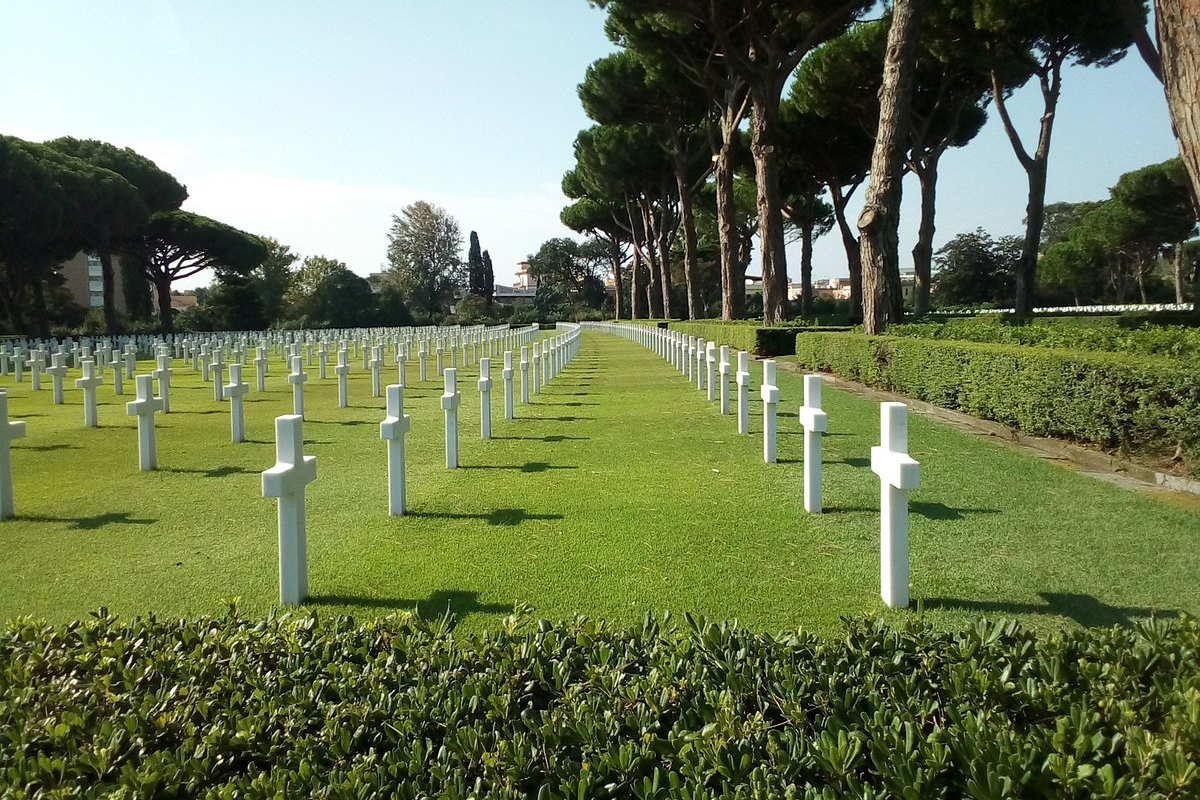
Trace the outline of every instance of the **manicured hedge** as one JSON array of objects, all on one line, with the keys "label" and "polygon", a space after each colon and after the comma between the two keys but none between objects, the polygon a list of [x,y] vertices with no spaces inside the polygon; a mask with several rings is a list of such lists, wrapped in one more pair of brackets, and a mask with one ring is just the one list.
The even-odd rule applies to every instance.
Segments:
[{"label": "manicured hedge", "polygon": [[863,383],[1005,424],[1034,435],[1067,438],[1133,454],[1171,455],[1179,444],[1193,470],[1200,467],[1200,365],[1100,353],[1076,352],[1031,347],[829,333],[798,335],[796,342],[796,360],[807,368],[829,371]]},{"label": "manicured hedge", "polygon": [[689,798],[1195,798],[1200,792],[1200,625],[1188,618],[1042,638],[1009,623],[982,623],[959,633],[936,632],[915,620],[901,630],[866,621],[851,622],[844,639],[829,642],[804,633],[770,636],[688,620],[679,630],[649,618],[640,630],[622,630],[584,619],[562,624],[510,622],[505,630],[464,639],[419,622],[395,617],[359,624],[344,618],[319,627],[312,618],[277,617],[251,622],[234,617],[191,621],[93,619],[59,628],[18,620],[0,636],[0,795],[7,797],[304,797]]},{"label": "manicured hedge", "polygon": [[735,349],[749,352],[759,357],[771,357],[794,354],[795,350],[795,338],[798,333],[825,330],[848,330],[848,328],[819,328],[800,326],[763,327],[754,322],[725,322],[709,320],[705,321],[676,321],[669,324],[670,329],[725,345]]},{"label": "manicured hedge", "polygon": [[1121,353],[1189,360],[1200,358],[1200,328],[1146,325],[1132,329],[1121,324],[1124,318],[1106,317],[1107,324],[1087,318],[1062,318],[1036,319],[1029,325],[1010,324],[994,317],[974,317],[896,325],[887,328],[890,336],[1021,345]]}]

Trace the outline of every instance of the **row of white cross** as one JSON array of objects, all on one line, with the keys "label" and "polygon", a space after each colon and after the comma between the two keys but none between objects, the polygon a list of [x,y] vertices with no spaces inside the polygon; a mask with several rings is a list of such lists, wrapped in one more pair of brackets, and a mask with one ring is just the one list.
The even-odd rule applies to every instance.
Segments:
[{"label": "row of white cross", "polygon": [[[908,454],[907,405],[891,401],[880,405],[881,444],[871,448],[871,470],[881,478],[881,597],[889,607],[905,607],[909,604],[908,581],[908,492],[919,486],[919,464]],[[709,402],[719,400],[721,414],[729,414],[730,347],[656,326],[617,323],[582,323],[586,327],[622,336],[650,348],[694,381],[698,390],[706,391]],[[827,430],[827,416],[821,406],[821,375],[811,374],[803,376],[804,400],[797,417],[804,432],[803,474],[803,499],[806,512],[821,513],[821,435]],[[763,456],[765,463],[776,463],[777,406],[781,399],[776,380],[776,361],[764,359],[760,397],[763,403]],[[748,433],[749,353],[738,351],[736,372],[738,433]]]}]

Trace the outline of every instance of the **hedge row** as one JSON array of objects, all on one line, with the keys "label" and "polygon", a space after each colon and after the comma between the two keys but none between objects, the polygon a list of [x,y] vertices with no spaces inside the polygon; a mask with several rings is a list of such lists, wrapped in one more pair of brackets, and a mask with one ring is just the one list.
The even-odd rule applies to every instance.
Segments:
[{"label": "hedge row", "polygon": [[803,632],[773,637],[694,621],[675,629],[651,618],[634,631],[585,620],[529,627],[514,619],[501,631],[463,639],[415,620],[393,617],[356,625],[347,617],[319,627],[313,618],[274,617],[257,622],[227,619],[117,621],[104,617],[60,627],[11,622],[0,639],[0,795],[7,797],[281,797],[710,798],[1196,798],[1200,792],[1200,624],[1189,618],[1040,638],[1012,623],[982,623],[962,632],[937,632],[915,620],[899,631],[866,621],[851,622],[842,641],[825,641]]},{"label": "hedge row", "polygon": [[1183,360],[1200,358],[1200,328],[1149,326],[1130,329],[1114,324],[1106,325],[1088,324],[1092,321],[1059,318],[1035,321],[1027,325],[1007,324],[995,318],[957,318],[941,322],[925,322],[890,326],[887,333],[891,336],[1034,346],[1166,357]]},{"label": "hedge row", "polygon": [[705,321],[674,321],[669,324],[670,329],[725,345],[735,349],[749,352],[759,357],[773,357],[793,354],[795,350],[795,338],[797,334],[818,331],[845,330],[849,328],[816,328],[809,326],[793,326],[763,327],[753,322],[725,322],[709,320]]},{"label": "hedge row", "polygon": [[873,386],[998,422],[1034,435],[1067,438],[1134,455],[1172,455],[1178,446],[1193,470],[1200,467],[1200,367],[1155,359],[1141,359],[1113,354],[1062,351],[1041,348],[830,333],[799,335],[796,340],[796,360],[807,368],[828,371]]}]

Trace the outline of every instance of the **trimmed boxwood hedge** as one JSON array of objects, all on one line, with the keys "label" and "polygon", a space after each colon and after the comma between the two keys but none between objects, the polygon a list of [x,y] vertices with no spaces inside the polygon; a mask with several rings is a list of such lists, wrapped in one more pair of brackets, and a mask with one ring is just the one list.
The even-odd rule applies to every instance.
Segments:
[{"label": "trimmed boxwood hedge", "polygon": [[592,620],[530,625],[515,618],[493,633],[459,639],[441,627],[399,616],[357,624],[345,617],[319,627],[311,616],[243,620],[234,612],[225,619],[119,621],[103,616],[58,628],[16,620],[0,636],[0,795],[5,797],[470,798],[945,798],[1196,798],[1200,791],[1200,625],[1190,618],[1145,621],[1136,626],[1039,637],[1010,622],[983,622],[960,632],[938,632],[914,619],[902,630],[854,620],[839,642],[800,632],[771,636],[691,620],[678,628],[649,617],[639,630],[614,629]]},{"label": "trimmed boxwood hedge", "polygon": [[1093,320],[1074,318],[1035,319],[1028,325],[1010,324],[994,317],[982,318],[956,318],[938,322],[930,321],[889,326],[888,336],[1010,344],[1120,353],[1194,361],[1200,354],[1200,328],[1152,326],[1127,328],[1114,322],[1105,325]]},{"label": "trimmed boxwood hedge", "polygon": [[669,328],[686,334],[699,337],[762,357],[790,355],[795,352],[795,336],[801,332],[826,331],[844,331],[850,328],[819,328],[800,326],[763,327],[753,322],[725,322],[708,320],[704,321],[683,321],[671,322]]},{"label": "trimmed boxwood hedge", "polygon": [[1159,359],[1019,346],[830,333],[808,334],[796,338],[796,360],[806,368],[827,371],[873,386],[998,422],[1034,435],[1066,438],[1132,454],[1156,456],[1173,453],[1178,445],[1192,470],[1200,467],[1200,367]]}]

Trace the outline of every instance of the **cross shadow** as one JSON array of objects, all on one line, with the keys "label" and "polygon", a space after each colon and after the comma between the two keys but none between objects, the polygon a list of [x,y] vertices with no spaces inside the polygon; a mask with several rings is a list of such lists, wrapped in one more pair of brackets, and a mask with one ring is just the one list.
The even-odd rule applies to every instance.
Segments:
[{"label": "cross shadow", "polygon": [[18,519],[35,522],[66,523],[72,530],[96,530],[111,524],[144,525],[150,525],[158,523],[158,519],[143,519],[130,517],[129,512],[110,512],[105,514],[89,517],[57,517],[38,515],[17,515]]},{"label": "cross shadow", "polygon": [[600,405],[599,403],[572,401],[563,403],[555,402],[548,402],[542,403],[542,405],[571,407],[594,406]]},{"label": "cross shadow", "polygon": [[159,468],[159,471],[180,474],[196,474],[211,478],[221,478],[236,474],[257,474],[260,470],[253,470],[238,466],[229,465],[205,470],[201,469],[179,468]]},{"label": "cross shadow", "polygon": [[843,464],[857,468],[866,468],[870,467],[870,459],[863,457],[850,457],[850,458],[831,460],[825,463],[836,464]]},{"label": "cross shadow", "polygon": [[473,613],[511,614],[515,610],[512,604],[479,603],[479,592],[462,590],[436,590],[425,599],[383,597],[340,594],[311,594],[303,603],[309,606],[352,606],[396,610],[412,609],[425,618],[435,618],[450,613],[457,621]]},{"label": "cross shadow", "polygon": [[371,425],[375,425],[379,423],[366,420],[346,420],[342,421],[330,420],[306,420],[306,424],[329,425],[352,426]]},{"label": "cross shadow", "polygon": [[594,420],[594,417],[559,416],[555,417],[547,416],[542,417],[523,417],[522,420],[533,421],[554,421],[569,422],[587,420]]},{"label": "cross shadow", "polygon": [[551,443],[566,441],[590,441],[592,437],[583,437],[559,435],[549,435],[545,436],[513,436],[491,437],[500,440],[510,440],[539,441]]},{"label": "cross shadow", "polygon": [[[226,409],[211,409],[213,410],[193,411],[183,411],[184,414],[204,415],[219,414],[229,414],[230,412]],[[171,412],[174,413],[181,413],[179,412]]]},{"label": "cross shadow", "polygon": [[42,452],[46,452],[73,449],[81,449],[77,446],[68,444],[51,444],[47,445],[14,445],[14,449],[21,449]]},{"label": "cross shadow", "polygon": [[910,501],[909,506],[910,511],[932,520],[958,520],[965,519],[964,515],[973,514],[994,514],[1001,513],[996,509],[972,508],[953,508],[939,502],[930,502]]},{"label": "cross shadow", "polygon": [[1179,616],[1178,610],[1115,606],[1104,603],[1090,594],[1038,592],[1039,596],[1046,602],[1041,604],[998,601],[987,601],[942,597],[925,598],[918,601],[926,608],[938,608],[969,611],[984,614],[1014,615],[1019,614],[1037,614],[1066,617],[1085,627],[1109,627],[1115,625],[1130,626],[1133,618],[1147,618],[1152,617],[1175,618]]},{"label": "cross shadow", "polygon": [[522,465],[502,465],[498,466],[478,465],[460,465],[459,469],[515,470],[525,473],[539,473],[551,470],[574,470],[579,468],[576,466],[553,466],[545,462],[528,462]]},{"label": "cross shadow", "polygon": [[516,526],[527,520],[544,521],[560,520],[564,518],[561,514],[529,514],[522,509],[508,508],[502,508],[486,513],[423,512],[408,512],[408,516],[419,518],[463,520],[482,520],[493,526]]}]

